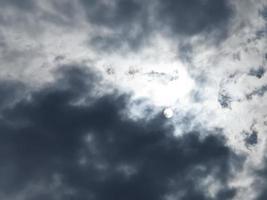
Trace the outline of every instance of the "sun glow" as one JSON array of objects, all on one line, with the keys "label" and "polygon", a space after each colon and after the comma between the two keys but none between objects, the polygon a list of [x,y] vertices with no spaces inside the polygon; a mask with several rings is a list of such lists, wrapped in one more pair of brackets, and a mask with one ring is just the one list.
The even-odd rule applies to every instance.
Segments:
[{"label": "sun glow", "polygon": [[167,41],[167,40],[160,38],[153,45],[143,49],[141,52],[129,54],[123,57],[117,55],[111,56],[105,60],[101,60],[97,63],[101,69],[102,68],[106,78],[117,87],[118,87],[126,91],[133,91],[134,97],[139,98],[144,98],[150,100],[155,106],[170,107],[175,106],[177,103],[182,104],[188,101],[190,93],[195,86],[194,80],[190,76],[187,69],[187,66],[177,58],[177,50],[170,47],[174,46]]}]

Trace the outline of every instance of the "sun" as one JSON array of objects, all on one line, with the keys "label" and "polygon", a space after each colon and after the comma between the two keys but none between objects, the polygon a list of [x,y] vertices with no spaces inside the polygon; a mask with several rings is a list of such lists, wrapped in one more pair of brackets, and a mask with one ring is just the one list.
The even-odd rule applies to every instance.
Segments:
[{"label": "sun", "polygon": [[167,119],[168,117],[168,119],[173,117],[174,113],[172,109],[170,108],[166,108],[163,110],[163,114]]}]

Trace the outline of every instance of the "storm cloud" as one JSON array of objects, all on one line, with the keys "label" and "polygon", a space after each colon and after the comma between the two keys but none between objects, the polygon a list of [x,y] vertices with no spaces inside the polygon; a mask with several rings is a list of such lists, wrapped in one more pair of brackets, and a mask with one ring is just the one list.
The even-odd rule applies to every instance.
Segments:
[{"label": "storm cloud", "polygon": [[[1,134],[0,145],[1,158],[0,177],[1,193],[11,198],[26,189],[29,184],[36,184],[40,181],[53,186],[54,176],[58,176],[60,180],[59,190],[51,191],[31,191],[24,199],[99,199],[165,199],[169,196],[176,196],[180,199],[231,199],[235,194],[235,188],[228,187],[228,180],[232,175],[237,165],[234,160],[239,157],[226,146],[225,141],[219,130],[215,130],[202,139],[198,130],[191,132],[185,132],[184,137],[178,138],[173,135],[173,127],[169,125],[160,113],[149,119],[132,120],[122,115],[122,111],[126,109],[130,96],[129,94],[114,93],[96,98],[90,97],[94,86],[99,80],[89,71],[82,68],[67,67],[53,84],[33,92],[28,96],[2,111],[0,123]],[[219,190],[212,196],[203,182],[209,175],[219,186]],[[2,92],[2,96],[9,96],[9,92]],[[82,104],[77,103],[81,98],[85,98]]]}]

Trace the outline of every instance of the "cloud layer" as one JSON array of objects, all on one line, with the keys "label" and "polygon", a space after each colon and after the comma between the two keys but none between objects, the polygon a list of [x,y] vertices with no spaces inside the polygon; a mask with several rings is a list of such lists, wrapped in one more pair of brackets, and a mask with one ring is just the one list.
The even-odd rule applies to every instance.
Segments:
[{"label": "cloud layer", "polygon": [[[40,199],[86,199],[93,200],[116,199],[217,200],[262,200],[266,198],[266,158],[267,106],[266,102],[267,80],[266,72],[267,54],[267,35],[266,0],[216,0],[112,0],[61,0],[36,1],[28,0],[0,0],[0,185],[0,198],[9,200]],[[167,118],[163,115],[166,108],[171,110],[173,117]]]},{"label": "cloud layer", "polygon": [[[28,94],[27,98],[23,99],[2,111],[0,124],[1,130],[1,190],[4,199],[14,198],[13,194],[20,194],[31,184],[42,184],[46,187],[55,184],[55,177],[59,178],[55,191],[44,190],[28,192],[26,196],[20,199],[62,199],[66,198],[81,199],[166,199],[170,196],[176,196],[182,199],[231,199],[235,194],[235,189],[228,186],[228,182],[236,165],[234,161],[238,156],[225,145],[225,139],[220,135],[215,134],[220,130],[214,130],[215,133],[201,139],[201,131],[188,132],[183,138],[176,138],[173,134],[173,127],[169,125],[160,113],[149,120],[141,119],[136,121],[123,117],[122,112],[126,107],[130,95],[116,93],[102,96],[93,100],[90,93],[95,83],[92,78],[94,74],[83,68],[77,67],[73,68],[61,72],[61,78],[48,86]],[[209,178],[219,186],[215,191],[209,191],[210,185],[205,185],[205,180]],[[89,94],[83,101],[88,103],[77,103],[84,97],[84,93]],[[2,92],[3,97],[9,96],[9,92]]]}]

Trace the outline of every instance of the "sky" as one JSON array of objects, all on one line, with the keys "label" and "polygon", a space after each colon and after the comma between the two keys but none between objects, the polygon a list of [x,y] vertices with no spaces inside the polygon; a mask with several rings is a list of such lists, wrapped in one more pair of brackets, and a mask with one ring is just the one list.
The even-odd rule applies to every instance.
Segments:
[{"label": "sky", "polygon": [[267,41],[267,2],[263,0],[81,0],[0,0],[0,199],[9,200],[194,200],[267,200]]}]

